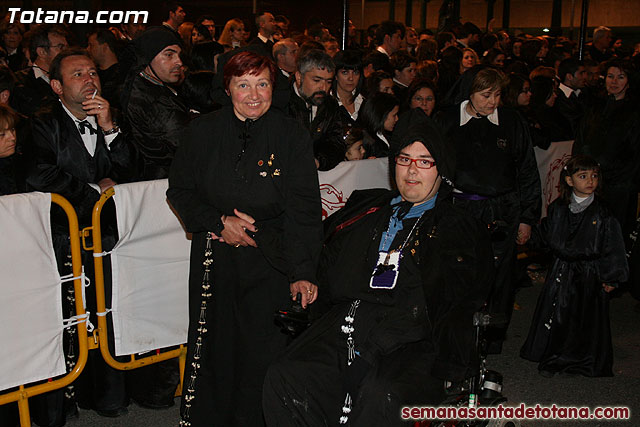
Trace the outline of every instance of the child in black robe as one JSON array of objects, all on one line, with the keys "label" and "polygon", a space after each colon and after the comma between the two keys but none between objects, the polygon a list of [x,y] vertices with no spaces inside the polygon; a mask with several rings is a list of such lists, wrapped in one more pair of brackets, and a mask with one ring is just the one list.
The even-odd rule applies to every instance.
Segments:
[{"label": "child in black robe", "polygon": [[593,377],[612,376],[613,357],[609,319],[609,292],[627,279],[628,271],[623,238],[619,223],[596,195],[599,178],[599,164],[587,156],[575,156],[568,161],[562,172],[561,181],[561,196],[550,205],[548,216],[542,223],[541,236],[552,251],[553,259],[545,284],[538,301],[528,337],[521,350],[521,357],[539,363],[538,369],[541,376],[550,377],[557,373],[567,376],[577,374]]}]

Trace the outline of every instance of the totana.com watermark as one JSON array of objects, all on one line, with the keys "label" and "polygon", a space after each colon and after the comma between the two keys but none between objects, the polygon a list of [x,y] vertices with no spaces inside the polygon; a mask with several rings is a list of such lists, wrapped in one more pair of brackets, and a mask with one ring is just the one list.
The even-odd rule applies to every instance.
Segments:
[{"label": "totana.com watermark", "polygon": [[10,12],[10,23],[14,23],[16,19],[23,24],[42,23],[61,24],[65,23],[72,24],[110,24],[133,23],[147,23],[148,17],[148,11],[99,11],[95,14],[95,18],[92,18],[92,14],[88,11],[66,11],[44,10],[40,8],[36,10],[22,10],[19,8],[11,7],[7,10]]}]

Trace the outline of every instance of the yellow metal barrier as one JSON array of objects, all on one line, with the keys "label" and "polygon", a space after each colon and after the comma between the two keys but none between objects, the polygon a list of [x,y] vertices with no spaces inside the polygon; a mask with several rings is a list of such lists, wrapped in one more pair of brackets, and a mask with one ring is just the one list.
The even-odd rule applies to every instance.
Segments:
[{"label": "yellow metal barrier", "polygon": [[[108,325],[106,316],[98,316],[98,325],[93,334],[97,336],[101,353],[106,363],[115,369],[124,370],[130,370],[177,357],[179,358],[180,382],[175,395],[181,395],[186,359],[186,347],[182,345],[175,349],[137,359],[135,355],[130,355],[130,362],[118,362],[111,353],[109,348],[107,331]],[[103,254],[100,218],[104,204],[116,193],[111,187],[103,193],[94,207],[92,215],[92,226],[82,229],[82,243],[85,250],[92,250],[94,254]],[[97,312],[102,313],[106,312],[103,256],[94,256]],[[92,246],[88,245],[86,240],[88,236],[92,236]]]},{"label": "yellow metal barrier", "polygon": [[[47,392],[65,387],[75,380],[85,367],[88,354],[88,350],[92,343],[93,339],[87,336],[86,322],[79,322],[77,326],[79,345],[79,354],[78,359],[72,371],[61,377],[52,381],[28,387],[21,385],[18,390],[0,395],[0,406],[14,401],[18,403],[20,418],[20,426],[25,427],[31,426],[28,398]],[[75,210],[65,198],[57,194],[51,194],[51,201],[61,206],[67,215],[69,223],[71,253],[73,277],[78,277],[74,281],[75,303],[76,315],[80,316],[85,314],[82,295],[84,285],[80,278],[82,271],[80,237],[78,221]]]}]

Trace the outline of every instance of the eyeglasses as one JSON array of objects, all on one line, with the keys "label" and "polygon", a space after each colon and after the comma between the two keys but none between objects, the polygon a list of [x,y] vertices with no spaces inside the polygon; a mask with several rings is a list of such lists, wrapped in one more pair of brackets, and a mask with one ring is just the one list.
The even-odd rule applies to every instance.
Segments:
[{"label": "eyeglasses", "polygon": [[396,165],[401,166],[409,167],[413,163],[415,163],[416,167],[420,169],[430,169],[436,165],[435,161],[424,159],[415,159],[405,156],[396,156],[395,161]]}]

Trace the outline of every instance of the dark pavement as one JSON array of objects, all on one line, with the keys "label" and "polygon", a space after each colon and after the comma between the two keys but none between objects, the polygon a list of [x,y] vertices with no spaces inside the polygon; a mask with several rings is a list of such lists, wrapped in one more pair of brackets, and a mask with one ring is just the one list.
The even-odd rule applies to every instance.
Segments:
[{"label": "dark pavement", "polygon": [[[611,300],[611,322],[614,352],[614,378],[588,378],[584,377],[564,378],[555,377],[550,379],[541,377],[537,372],[537,364],[519,358],[519,349],[526,337],[544,275],[536,273],[533,287],[522,289],[517,296],[517,304],[521,307],[514,314],[502,355],[489,357],[488,367],[504,375],[504,394],[508,399],[507,405],[516,406],[522,403],[532,406],[536,404],[549,406],[553,403],[564,406],[575,405],[580,407],[625,406],[631,408],[631,421],[523,421],[519,424],[526,427],[557,426],[577,426],[581,425],[610,427],[627,426],[640,426],[640,341],[640,315],[636,301],[627,293]],[[159,411],[148,410],[131,403],[128,415],[113,419],[103,418],[90,411],[81,410],[79,418],[69,420],[67,427],[177,427],[179,420],[179,399],[175,399],[176,405],[172,408]]]}]

